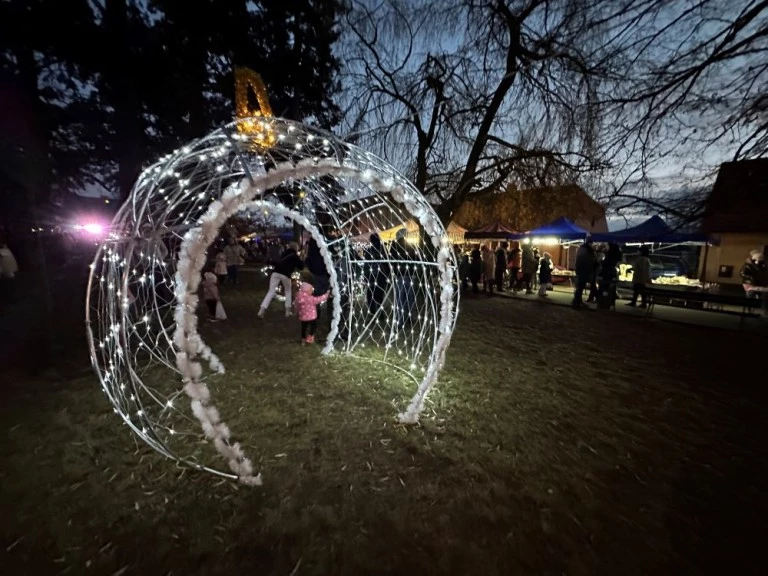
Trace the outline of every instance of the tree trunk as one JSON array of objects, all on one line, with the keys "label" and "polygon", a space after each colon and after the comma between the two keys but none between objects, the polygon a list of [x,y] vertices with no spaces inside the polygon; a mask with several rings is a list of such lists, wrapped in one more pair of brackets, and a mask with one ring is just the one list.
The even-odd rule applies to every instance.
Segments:
[{"label": "tree trunk", "polygon": [[114,109],[113,124],[113,153],[118,164],[117,185],[120,198],[127,198],[138,175],[141,165],[140,149],[143,139],[143,126],[141,105],[134,82],[140,75],[132,73],[136,67],[135,55],[130,52],[129,16],[127,0],[105,0],[104,27],[109,53],[114,65],[104,71],[110,103]]},{"label": "tree trunk", "polygon": [[49,137],[45,109],[41,106],[38,85],[38,78],[39,72],[33,49],[29,47],[24,47],[17,54],[21,88],[21,105],[26,111],[22,129],[21,141],[24,151],[24,165],[23,176],[28,200],[23,204],[24,216],[28,216],[33,207],[50,199],[52,179],[52,169],[49,146]]}]

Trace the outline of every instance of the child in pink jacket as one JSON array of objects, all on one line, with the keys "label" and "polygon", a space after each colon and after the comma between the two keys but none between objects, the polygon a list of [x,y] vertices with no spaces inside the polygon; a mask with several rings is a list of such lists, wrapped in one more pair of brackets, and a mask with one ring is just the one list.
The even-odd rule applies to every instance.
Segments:
[{"label": "child in pink jacket", "polygon": [[317,306],[328,299],[328,292],[320,296],[313,296],[314,287],[310,283],[302,282],[300,288],[295,296],[294,303],[298,317],[301,322],[301,330],[302,342],[308,344],[314,343],[314,336],[317,325]]}]

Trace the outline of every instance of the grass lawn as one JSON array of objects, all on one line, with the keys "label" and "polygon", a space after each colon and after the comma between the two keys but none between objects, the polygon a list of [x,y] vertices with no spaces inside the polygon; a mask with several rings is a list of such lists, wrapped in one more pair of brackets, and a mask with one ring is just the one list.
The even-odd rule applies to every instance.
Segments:
[{"label": "grass lawn", "polygon": [[205,327],[204,335],[227,365],[227,377],[212,382],[215,404],[264,476],[264,487],[250,489],[208,474],[181,469],[135,441],[111,410],[87,364],[81,317],[57,323],[70,348],[56,368],[4,377],[0,413],[5,439],[0,448],[0,574],[570,574],[766,574],[768,563],[762,548],[768,528],[766,417],[765,338],[499,298],[464,298],[448,362],[419,427],[398,427],[393,419],[409,400],[415,386],[393,370],[355,358],[319,356],[319,349],[298,345],[299,322],[282,318],[277,307],[262,324],[253,319],[264,288],[254,273],[236,293],[222,290],[231,320]]}]

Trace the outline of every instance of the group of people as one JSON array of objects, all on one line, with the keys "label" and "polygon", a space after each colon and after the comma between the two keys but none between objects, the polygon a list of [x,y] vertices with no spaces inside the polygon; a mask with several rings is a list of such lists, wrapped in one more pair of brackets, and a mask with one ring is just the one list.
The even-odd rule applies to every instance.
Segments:
[{"label": "group of people", "polygon": [[[463,290],[468,290],[471,282],[473,294],[479,293],[481,283],[485,292],[492,294],[495,289],[501,293],[507,289],[517,292],[525,289],[525,294],[532,294],[538,289],[539,297],[546,297],[548,291],[552,289],[552,279],[555,268],[550,254],[545,252],[541,255],[536,247],[525,243],[521,248],[515,247],[509,250],[507,242],[501,242],[494,252],[486,245],[475,248],[469,253],[461,256],[460,273]],[[618,265],[622,259],[622,252],[617,244],[611,243],[604,249],[596,249],[592,240],[588,239],[577,251],[575,266],[575,280],[573,306],[578,309],[583,306],[585,289],[590,288],[586,302],[595,302],[608,299],[615,303],[616,286],[618,279]],[[634,295],[630,305],[635,306],[639,297],[643,298],[641,306],[645,306],[644,286],[651,281],[648,250],[645,246],[635,267]]]},{"label": "group of people", "polygon": [[247,253],[244,247],[237,242],[235,238],[229,238],[227,244],[217,252],[215,259],[215,268],[214,272],[218,279],[219,284],[223,284],[227,281],[234,286],[237,282],[239,268],[244,264]]},{"label": "group of people", "polygon": [[364,266],[363,275],[366,286],[366,301],[369,314],[374,315],[382,308],[387,292],[386,288],[390,281],[394,282],[394,303],[395,321],[398,328],[402,329],[410,319],[416,300],[416,293],[414,285],[414,276],[415,270],[413,264],[419,260],[416,250],[406,241],[405,231],[399,231],[388,252],[377,234],[371,234],[370,239],[370,245],[363,253]]},{"label": "group of people", "polygon": [[[616,299],[616,288],[618,280],[618,266],[622,259],[623,255],[618,244],[609,243],[605,249],[597,250],[590,237],[577,249],[575,264],[575,277],[574,296],[572,302],[574,309],[583,307],[583,295],[588,286],[590,291],[586,302],[601,302],[607,306],[612,306]],[[644,246],[638,261],[633,267],[634,272],[633,283],[633,298],[628,305],[636,306],[638,297],[642,297],[641,308],[646,306],[645,286],[651,282],[649,254],[648,247]]]},{"label": "group of people", "polygon": [[492,294],[494,290],[502,292],[508,289],[516,292],[522,290],[531,295],[538,286],[540,296],[545,298],[552,284],[553,263],[550,253],[539,254],[538,248],[525,243],[521,249],[516,247],[509,250],[508,242],[501,242],[494,252],[487,244],[474,248],[470,253],[460,255],[459,273],[461,280],[462,290],[468,290],[471,283],[472,293],[479,294],[481,283],[485,292]]},{"label": "group of people", "polygon": [[[394,284],[394,308],[396,325],[401,328],[408,322],[416,301],[412,262],[417,260],[416,251],[407,243],[405,233],[399,233],[387,251],[378,235],[374,233],[369,237],[370,243],[360,256],[364,262],[363,271],[367,309],[371,315],[377,314],[384,304],[387,293],[387,286],[391,280]],[[278,282],[283,285],[286,295],[286,316],[290,315],[290,288],[286,279],[305,266],[312,278],[311,291],[304,282],[297,297],[302,301],[295,307],[302,323],[302,335],[306,331],[310,344],[313,340],[319,310],[316,306],[326,300],[330,287],[330,277],[326,264],[314,239],[310,239],[307,245],[306,257],[303,263],[296,253],[297,245],[289,246],[275,266],[270,283],[270,290],[261,305],[260,315],[264,314],[273,296],[273,288]],[[340,287],[339,301],[341,309],[340,338],[347,338],[347,327],[351,304],[349,290],[350,280],[353,276],[352,263],[356,255],[340,251],[333,254],[338,283]],[[332,241],[329,245],[332,249],[340,247],[341,243]],[[314,312],[309,305],[314,304]]]},{"label": "group of people", "polygon": [[[369,314],[374,315],[383,307],[391,282],[393,287],[393,309],[397,326],[402,328],[408,320],[416,301],[412,263],[418,259],[415,249],[406,242],[405,234],[399,234],[387,250],[377,234],[371,234],[369,245],[358,255],[339,252],[341,238],[330,238],[328,244],[342,291],[339,296],[342,313],[340,338],[345,338],[350,309],[349,280],[353,274],[352,259],[361,258],[366,303]],[[290,242],[278,256],[272,254],[274,268],[270,277],[268,291],[259,308],[258,317],[263,319],[271,302],[281,286],[285,296],[285,317],[291,317],[295,312],[301,322],[301,342],[314,343],[321,304],[329,299],[330,291],[330,275],[317,241],[310,239],[301,255],[297,242]],[[481,284],[485,291],[525,290],[526,294],[533,294],[536,288],[540,297],[545,297],[551,288],[554,268],[551,255],[545,251],[541,256],[535,247],[527,244],[509,249],[507,242],[501,242],[495,251],[485,244],[461,256],[459,273],[463,290],[468,290],[471,282],[473,294],[479,293]],[[586,302],[599,302],[609,307],[615,305],[618,280],[618,266],[624,256],[615,242],[599,248],[588,238],[576,252],[573,307],[580,308],[584,306],[584,294],[589,289]],[[245,250],[231,238],[225,247],[216,254],[214,273],[205,273],[203,282],[204,296],[212,321],[222,314],[217,284],[236,284],[239,266],[244,262]],[[763,253],[754,251],[740,271],[747,294],[763,298],[768,308],[768,270]],[[628,305],[644,308],[648,306],[646,290],[652,281],[649,247],[643,246],[637,259],[633,264],[633,295]]]},{"label": "group of people", "polygon": [[[264,318],[267,308],[281,285],[285,295],[285,316],[291,318],[295,307],[302,325],[302,342],[313,343],[317,324],[318,306],[328,298],[329,281],[327,271],[321,257],[316,243],[312,240],[308,243],[306,260],[300,257],[298,244],[291,241],[276,259],[270,279],[268,291],[260,306],[258,318]],[[215,257],[214,271],[204,271],[202,285],[203,295],[208,311],[210,321],[215,322],[222,318],[221,296],[218,285],[228,283],[233,286],[237,283],[239,267],[244,264],[246,250],[231,237],[224,248],[218,251]],[[293,277],[294,273],[303,270],[306,266],[310,271],[314,271],[315,286],[306,282],[296,281]]]},{"label": "group of people", "polygon": [[[312,238],[306,244],[302,255],[297,242],[290,242],[273,263],[268,290],[259,307],[258,318],[264,318],[271,303],[281,287],[285,298],[285,316],[290,317],[296,314],[301,323],[301,341],[310,344],[314,342],[322,303],[328,300],[330,293],[330,275],[327,263],[316,241]],[[416,300],[412,263],[417,260],[417,252],[406,242],[405,233],[399,235],[387,250],[376,233],[370,236],[370,244],[360,256],[364,262],[363,271],[367,309],[374,316],[384,305],[389,283],[393,282],[395,320],[398,327],[403,328],[410,319]],[[211,320],[216,321],[216,310],[220,303],[220,294],[215,284],[227,282],[235,284],[237,280],[237,269],[242,263],[243,254],[232,238],[225,248],[216,254],[215,273],[204,273],[203,286],[204,296]],[[340,288],[339,300],[342,314],[339,337],[343,339],[347,338],[347,327],[351,303],[348,291],[349,281],[353,274],[351,266],[355,255],[339,250],[342,245],[341,238],[330,237],[328,244]]]}]

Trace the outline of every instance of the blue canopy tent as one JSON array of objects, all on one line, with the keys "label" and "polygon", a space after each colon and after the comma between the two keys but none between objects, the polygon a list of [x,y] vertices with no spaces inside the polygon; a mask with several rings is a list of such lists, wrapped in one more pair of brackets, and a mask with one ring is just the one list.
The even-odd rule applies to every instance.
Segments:
[{"label": "blue canopy tent", "polygon": [[715,240],[706,234],[678,232],[669,227],[662,218],[656,215],[636,226],[615,232],[593,234],[591,238],[596,242],[637,243],[658,244],[715,244]]},{"label": "blue canopy tent", "polygon": [[559,241],[576,241],[583,240],[590,234],[587,230],[577,225],[566,217],[561,217],[551,222],[527,232],[511,235],[510,239],[518,240],[528,238],[555,238]]}]

